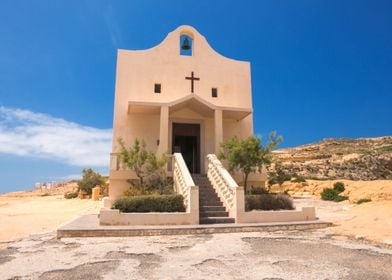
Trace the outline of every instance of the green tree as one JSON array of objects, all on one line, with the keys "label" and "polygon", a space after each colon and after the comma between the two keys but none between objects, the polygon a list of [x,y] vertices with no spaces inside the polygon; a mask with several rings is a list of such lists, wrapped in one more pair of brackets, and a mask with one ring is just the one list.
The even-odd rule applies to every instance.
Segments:
[{"label": "green tree", "polygon": [[226,159],[228,162],[229,171],[237,170],[243,173],[244,187],[245,193],[247,190],[248,176],[253,171],[261,170],[262,167],[270,165],[273,159],[272,150],[275,149],[282,140],[282,136],[276,136],[275,131],[269,134],[269,141],[264,146],[262,143],[262,137],[252,136],[242,140],[235,137],[228,140],[221,144],[223,151],[219,153],[218,157],[221,159]]},{"label": "green tree", "polygon": [[152,152],[147,150],[144,140],[140,140],[136,138],[132,146],[128,148],[125,147],[124,141],[120,138],[118,141],[121,147],[119,156],[122,163],[131,170],[135,172],[136,175],[139,179],[140,186],[145,190],[145,180],[146,176],[151,182],[151,180],[166,179],[166,172],[164,167],[167,161],[165,155],[159,158]]},{"label": "green tree", "polygon": [[140,186],[144,188],[144,179],[148,172],[149,172],[148,167],[149,169],[148,159],[151,153],[147,151],[145,142],[136,138],[133,145],[128,148],[126,148],[123,140],[120,137],[118,140],[121,148],[119,156],[121,162],[127,167],[131,170],[135,172],[136,176],[139,178]]},{"label": "green tree", "polygon": [[163,195],[164,189],[169,183],[167,179],[167,175],[165,166],[166,166],[167,161],[167,157],[164,153],[160,158],[155,155],[154,153],[150,153],[149,157],[148,158],[148,165],[147,170],[149,171],[148,178],[148,182],[150,186],[154,189],[159,189],[159,193]]},{"label": "green tree", "polygon": [[275,170],[274,172],[270,172],[269,176],[268,185],[271,186],[274,184],[279,184],[279,186],[283,186],[281,185],[286,181],[290,181],[292,177],[291,175],[287,173],[285,169],[282,167],[281,163],[277,161],[276,163],[275,161]]},{"label": "green tree", "polygon": [[79,190],[84,191],[88,194],[91,195],[92,191],[92,187],[93,188],[98,185],[103,185],[105,182],[105,178],[98,173],[99,172],[95,172],[90,168],[86,169],[83,169],[82,174],[83,172],[83,176],[82,179],[78,182],[78,186]]}]

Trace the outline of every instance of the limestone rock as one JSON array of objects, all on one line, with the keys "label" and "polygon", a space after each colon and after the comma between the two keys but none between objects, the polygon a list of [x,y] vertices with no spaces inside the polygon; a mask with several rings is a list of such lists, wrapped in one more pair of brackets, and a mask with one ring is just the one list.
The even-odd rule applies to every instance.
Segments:
[{"label": "limestone rock", "polygon": [[287,173],[300,175],[308,178],[321,179],[337,179],[360,180],[392,179],[392,136],[385,137],[350,139],[345,138],[337,139],[327,139],[314,143],[292,148],[278,150],[274,152],[277,159],[281,162],[282,166]]}]

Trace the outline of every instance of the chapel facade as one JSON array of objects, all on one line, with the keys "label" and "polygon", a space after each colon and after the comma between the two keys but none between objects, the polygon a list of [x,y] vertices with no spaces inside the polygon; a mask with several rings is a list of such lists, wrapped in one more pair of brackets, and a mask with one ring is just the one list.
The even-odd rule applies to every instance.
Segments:
[{"label": "chapel facade", "polygon": [[148,149],[160,154],[181,153],[190,172],[194,174],[206,174],[206,155],[218,152],[222,142],[232,137],[245,138],[253,135],[253,114],[251,84],[251,71],[250,62],[227,58],[214,51],[203,36],[191,26],[180,26],[169,34],[159,45],[147,50],[119,50],[117,59],[112,150],[110,168],[110,182],[109,197],[114,198],[120,196],[129,185],[127,181],[133,175],[128,171],[120,168],[117,156],[120,148],[117,139],[122,138],[126,146],[132,145],[135,139],[144,139]]}]

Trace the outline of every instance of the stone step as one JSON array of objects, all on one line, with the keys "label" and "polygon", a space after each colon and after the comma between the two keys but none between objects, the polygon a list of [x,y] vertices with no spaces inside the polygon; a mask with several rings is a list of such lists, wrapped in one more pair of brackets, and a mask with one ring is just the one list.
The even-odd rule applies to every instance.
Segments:
[{"label": "stone step", "polygon": [[217,194],[213,193],[209,194],[199,194],[199,201],[200,199],[205,200],[220,200]]},{"label": "stone step", "polygon": [[207,185],[211,184],[209,180],[208,179],[205,179],[201,180],[194,180],[193,179],[194,183],[198,183],[203,185]]},{"label": "stone step", "polygon": [[220,200],[218,195],[206,175],[192,175],[194,182],[199,188],[199,204],[200,210],[199,215],[200,219],[200,223],[204,224],[225,223],[234,223],[234,219],[228,217],[228,213]]},{"label": "stone step", "polygon": [[208,178],[193,178],[193,180],[195,183],[210,184],[210,182]]},{"label": "stone step", "polygon": [[195,181],[195,185],[199,187],[199,189],[209,188],[213,189],[213,186],[210,184],[206,184],[196,183]]},{"label": "stone step", "polygon": [[220,198],[218,196],[214,195],[212,196],[199,196],[199,201],[220,201]]},{"label": "stone step", "polygon": [[200,205],[200,212],[218,211],[226,211],[225,207],[223,206],[206,206]]},{"label": "stone step", "polygon": [[202,190],[213,190],[215,189],[211,186],[202,186],[198,185],[199,187],[199,191]]},{"label": "stone step", "polygon": [[199,187],[199,190],[204,189],[215,189],[210,185],[205,185],[197,184],[195,182],[195,186],[196,185]]},{"label": "stone step", "polygon": [[215,190],[212,186],[208,186],[200,187],[199,185],[199,192],[202,191],[215,191]]},{"label": "stone step", "polygon": [[220,198],[216,195],[204,196],[200,196],[199,194],[199,201],[220,201]]},{"label": "stone step", "polygon": [[218,201],[216,202],[221,202],[219,198],[217,197],[209,197],[203,198],[199,197],[199,202],[205,202],[205,203],[210,202],[214,202]]},{"label": "stone step", "polygon": [[212,187],[199,187],[199,192],[205,192],[203,191],[207,192],[210,191],[214,191],[215,193],[215,189]]},{"label": "stone step", "polygon": [[75,238],[98,237],[123,237],[138,236],[171,235],[189,235],[226,233],[245,232],[265,232],[276,231],[313,230],[332,226],[332,222],[324,222],[319,220],[313,221],[290,222],[276,223],[232,224],[221,224],[217,226],[212,224],[206,225],[175,225],[153,226],[103,226],[99,224],[99,220],[96,214],[90,214],[81,216],[70,222],[61,226],[57,230],[57,238]]},{"label": "stone step", "polygon": [[214,224],[231,223],[235,223],[235,219],[234,218],[222,217],[202,217],[204,218],[200,218],[200,224]]},{"label": "stone step", "polygon": [[194,182],[197,183],[195,182],[201,183],[205,183],[210,184],[210,180],[208,178],[205,178],[201,179],[193,179]]},{"label": "stone step", "polygon": [[212,197],[214,198],[218,198],[218,195],[214,192],[202,192],[200,193],[199,191],[199,197],[206,198]]},{"label": "stone step", "polygon": [[222,202],[218,200],[199,200],[199,205],[202,206],[223,206]]},{"label": "stone step", "polygon": [[210,190],[199,191],[199,196],[202,195],[217,195],[217,193],[213,190],[212,189]]},{"label": "stone step", "polygon": [[203,207],[204,206],[223,206],[223,205],[221,201],[207,201],[199,200],[199,206]]},{"label": "stone step", "polygon": [[204,212],[200,212],[200,217],[228,217],[228,213],[224,211],[208,211]]}]

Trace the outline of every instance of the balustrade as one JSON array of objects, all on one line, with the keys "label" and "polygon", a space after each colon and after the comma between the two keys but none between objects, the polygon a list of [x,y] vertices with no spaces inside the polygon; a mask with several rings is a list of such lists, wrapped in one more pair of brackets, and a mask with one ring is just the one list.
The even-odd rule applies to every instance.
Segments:
[{"label": "balustrade", "polygon": [[235,208],[237,203],[236,196],[236,191],[239,187],[232,177],[222,164],[215,154],[207,155],[208,166],[208,170],[207,175],[210,181],[214,188],[218,193],[218,194],[223,201],[225,205],[229,210]]},{"label": "balustrade", "polygon": [[181,153],[174,153],[173,158],[172,165],[173,171],[174,191],[184,196],[184,200],[188,210],[191,205],[191,190],[196,187],[189,171],[183,158]]}]

